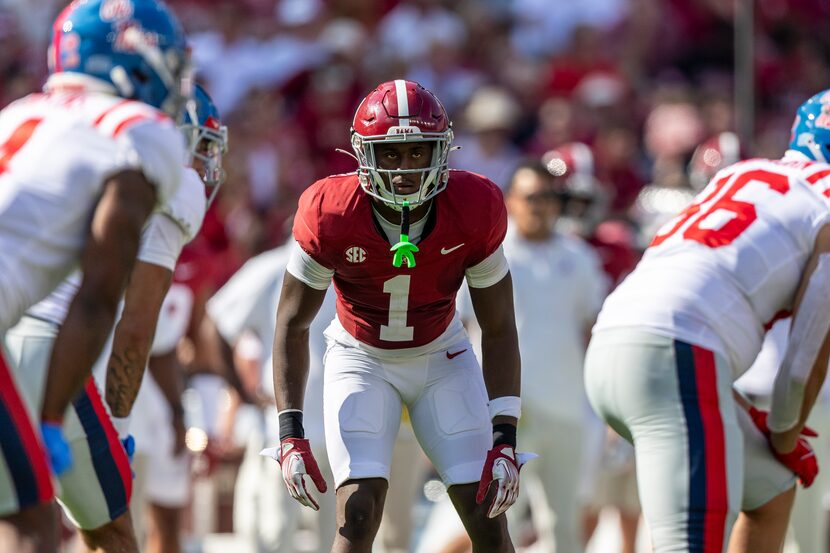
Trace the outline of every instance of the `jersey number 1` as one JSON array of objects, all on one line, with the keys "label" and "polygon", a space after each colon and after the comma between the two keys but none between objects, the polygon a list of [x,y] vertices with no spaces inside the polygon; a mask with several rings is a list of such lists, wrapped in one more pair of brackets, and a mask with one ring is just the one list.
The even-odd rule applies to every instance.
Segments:
[{"label": "jersey number 1", "polygon": [[32,135],[35,129],[43,119],[30,119],[21,124],[11,135],[6,142],[0,145],[0,175],[6,172],[8,165],[12,158],[26,143]]},{"label": "jersey number 1", "polygon": [[[750,182],[756,182],[766,185],[770,190],[784,195],[789,189],[789,176],[759,169],[740,174],[733,180],[734,173],[728,173],[716,181],[710,192],[690,206],[675,219],[673,224],[663,227],[666,231],[655,236],[649,247],[657,247],[683,228],[682,237],[712,248],[716,248],[730,244],[756,220],[757,214],[755,206],[749,202],[735,199],[735,195]],[[717,228],[710,228],[703,225],[704,221],[718,210],[732,216],[729,220]],[[719,198],[705,208],[703,206],[719,195]],[[732,180],[725,193],[721,193]]]},{"label": "jersey number 1", "polygon": [[390,295],[389,317],[387,325],[382,325],[380,331],[380,339],[384,341],[396,342],[413,340],[414,334],[414,327],[406,326],[411,275],[398,275],[384,282],[383,292]]}]

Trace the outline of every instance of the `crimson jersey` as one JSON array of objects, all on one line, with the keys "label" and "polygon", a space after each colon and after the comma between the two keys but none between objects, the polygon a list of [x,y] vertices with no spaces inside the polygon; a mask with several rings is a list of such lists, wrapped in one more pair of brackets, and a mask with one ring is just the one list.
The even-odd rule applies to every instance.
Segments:
[{"label": "crimson jersey", "polygon": [[467,269],[483,261],[498,249],[506,233],[506,212],[501,192],[497,186],[484,177],[469,172],[452,170],[446,190],[436,197],[415,258],[416,267],[394,267],[389,243],[374,220],[371,199],[360,187],[356,174],[331,176],[316,182],[301,195],[292,233],[300,247],[317,262],[334,272],[338,319],[346,330],[356,339],[370,346],[388,349],[412,348],[428,344],[440,336],[448,326],[455,314],[455,297]]}]

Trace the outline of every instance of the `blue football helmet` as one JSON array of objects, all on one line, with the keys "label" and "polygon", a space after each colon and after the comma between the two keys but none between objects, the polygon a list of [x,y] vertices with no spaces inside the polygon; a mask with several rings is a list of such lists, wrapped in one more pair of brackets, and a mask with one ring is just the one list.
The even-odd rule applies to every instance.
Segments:
[{"label": "blue football helmet", "polygon": [[109,90],[122,97],[141,101],[166,112],[178,120],[189,92],[189,54],[184,33],[176,17],[161,0],[75,0],[61,12],[55,22],[48,56],[50,80],[74,82],[93,88]]},{"label": "blue football helmet", "polygon": [[193,97],[188,101],[184,117],[184,122],[180,127],[188,141],[191,158],[191,164],[199,172],[206,187],[208,206],[212,203],[225,179],[226,174],[222,166],[222,159],[228,148],[228,134],[227,127],[221,124],[218,111],[211,98],[202,86],[194,83],[193,90]]},{"label": "blue football helmet", "polygon": [[798,108],[792,128],[789,149],[799,152],[812,160],[826,163],[830,163],[830,88],[815,95],[805,102]]}]

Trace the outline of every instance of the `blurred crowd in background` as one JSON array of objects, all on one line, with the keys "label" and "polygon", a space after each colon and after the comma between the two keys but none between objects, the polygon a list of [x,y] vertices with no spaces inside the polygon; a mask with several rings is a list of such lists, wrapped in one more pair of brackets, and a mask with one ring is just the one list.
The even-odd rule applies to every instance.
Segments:
[{"label": "blurred crowd in background", "polygon": [[[530,158],[543,161],[549,170],[577,178],[561,179],[562,225],[595,245],[613,286],[632,268],[659,225],[683,208],[716,168],[741,156],[780,157],[787,144],[792,117],[798,105],[830,82],[830,39],[824,31],[830,12],[830,2],[815,0],[767,0],[755,3],[755,132],[751,140],[738,141],[735,131],[734,3],[717,0],[277,0],[168,0],[188,31],[198,78],[210,91],[230,132],[227,180],[197,239],[184,251],[175,277],[195,292],[197,309],[190,328],[196,329],[206,300],[250,257],[281,244],[289,237],[291,216],[302,191],[320,177],[354,170],[356,162],[336,149],[350,150],[349,129],[356,104],[379,82],[402,77],[419,82],[441,99],[452,117],[458,149],[450,155],[450,166],[484,174],[504,189],[517,165]],[[40,88],[45,78],[49,25],[66,0],[0,0],[0,106]],[[244,341],[237,348],[239,363],[262,356],[271,344]],[[193,372],[199,372],[198,339],[182,351]],[[217,422],[207,434],[230,434]]]},{"label": "blurred crowd in background", "polygon": [[[705,0],[342,0],[171,0],[191,39],[197,73],[214,98],[231,132],[228,182],[204,232],[204,246],[223,259],[212,286],[216,286],[246,258],[286,239],[286,224],[299,193],[317,178],[354,169],[354,161],[335,149],[349,149],[349,127],[357,102],[377,83],[398,76],[418,81],[438,95],[452,117],[460,150],[451,156],[451,166],[483,173],[502,187],[518,160],[577,140],[591,146],[603,206],[597,218],[622,220],[635,236],[648,223],[638,211],[637,196],[649,183],[675,188],[690,188],[686,167],[697,144],[733,129],[734,2]],[[784,148],[795,107],[828,83],[827,55],[830,41],[822,31],[830,4],[816,0],[768,0],[756,4],[756,131],[753,144],[742,144],[746,155],[777,157]],[[63,0],[1,0],[0,13],[0,106],[42,85],[50,23]]]}]

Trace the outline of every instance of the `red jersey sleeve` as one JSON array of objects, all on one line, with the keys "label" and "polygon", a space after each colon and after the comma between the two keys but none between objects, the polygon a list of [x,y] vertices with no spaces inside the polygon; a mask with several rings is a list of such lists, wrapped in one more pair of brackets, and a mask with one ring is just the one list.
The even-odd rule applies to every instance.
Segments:
[{"label": "red jersey sleeve", "polygon": [[298,203],[298,208],[295,216],[292,230],[294,238],[302,249],[317,262],[328,269],[332,269],[334,265],[327,255],[322,245],[325,241],[321,235],[322,196],[322,181],[318,181],[302,193]]},{"label": "red jersey sleeve", "polygon": [[481,222],[479,234],[478,246],[470,257],[470,266],[474,266],[483,261],[495,252],[503,242],[507,229],[507,214],[505,204],[501,190],[492,182],[482,177],[488,190],[482,195],[486,204],[480,212],[489,214]]}]

